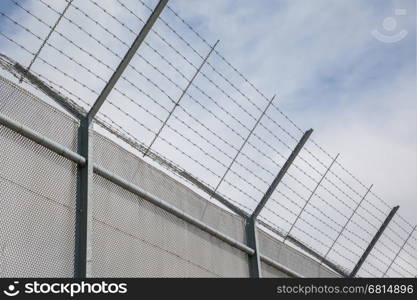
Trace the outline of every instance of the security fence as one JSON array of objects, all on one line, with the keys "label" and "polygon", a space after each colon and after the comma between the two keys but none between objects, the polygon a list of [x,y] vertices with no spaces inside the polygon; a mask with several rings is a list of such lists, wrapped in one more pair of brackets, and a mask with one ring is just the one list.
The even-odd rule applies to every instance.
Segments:
[{"label": "security fence", "polygon": [[[0,106],[6,140],[17,140],[8,147],[33,147],[37,158],[11,156],[4,164],[5,191],[13,190],[10,184],[20,184],[39,196],[39,213],[26,207],[27,223],[2,218],[2,235],[21,242],[30,238],[32,250],[39,255],[36,236],[27,231],[32,220],[43,219],[45,228],[54,228],[48,215],[69,224],[50,233],[52,241],[59,240],[60,250],[51,248],[58,257],[49,260],[49,264],[73,264],[75,276],[184,276],[196,274],[194,267],[206,271],[200,276],[259,276],[266,271],[265,262],[278,268],[281,259],[263,255],[258,228],[272,236],[281,248],[287,245],[304,253],[323,270],[330,269],[342,276],[416,276],[417,267],[415,227],[397,213],[398,207],[392,207],[342,165],[338,155],[331,155],[311,137],[312,131],[300,129],[278,106],[276,96],[266,96],[216,49],[218,42],[211,44],[163,0],[158,3],[116,0],[110,5],[94,1],[57,1],[35,0],[27,2],[8,0],[9,6],[0,12],[2,67],[34,93],[63,109],[71,120],[64,129],[45,110],[39,107],[31,120],[25,119],[27,105],[17,100],[9,119],[7,102],[14,98],[16,87],[2,89]],[[155,180],[140,173],[145,164],[135,159],[119,161],[120,151],[101,146],[92,129],[94,123],[98,132],[139,156],[154,167],[165,169],[183,185],[161,193],[151,182],[144,189],[143,182]],[[173,213],[158,200],[175,201],[166,195],[177,193],[186,186],[202,197],[203,209],[196,220],[181,215],[181,210]],[[198,218],[206,215],[207,200],[234,212],[243,227],[226,234],[227,226],[211,231]],[[48,146],[42,136],[26,136],[27,140],[19,142],[21,131],[8,130],[15,120],[18,126],[23,119],[32,130],[41,132],[54,142]],[[63,263],[59,255],[75,249],[75,261]],[[14,217],[19,206],[7,202],[5,214]],[[207,234],[214,234],[219,240],[206,246],[196,240],[208,240]],[[34,274],[42,270],[14,270],[2,274]],[[148,257],[147,265],[136,265],[131,262],[141,255]],[[176,255],[190,260],[175,262],[176,268],[166,268]],[[39,173],[24,172],[33,160]],[[6,257],[18,259],[19,244]],[[118,231],[136,238],[134,242],[121,238]],[[7,232],[17,222],[16,238]],[[155,230],[152,236],[141,236],[152,233],[142,229],[144,225]],[[284,266],[287,275],[302,275]],[[25,197],[23,192],[12,201],[20,203]],[[54,207],[43,207],[45,199],[50,199]],[[146,249],[137,243],[152,241]],[[119,244],[125,251],[119,258]],[[232,236],[240,231],[242,240]],[[12,156],[16,152],[2,146]],[[131,166],[139,163],[132,175]],[[187,221],[200,229],[189,228]],[[225,244],[239,249],[225,249]],[[178,210],[184,203],[175,203]],[[220,256],[223,261],[213,262]]]},{"label": "security fence", "polygon": [[[255,251],[246,245],[245,220],[213,204],[161,171],[142,160],[108,138],[96,133],[94,137],[94,166],[92,204],[92,262],[89,276],[102,277],[249,277],[248,258]],[[0,114],[1,167],[0,171],[1,197],[1,260],[0,277],[29,277],[36,276],[63,277],[77,275],[77,216],[82,214],[76,203],[79,193],[80,175],[76,166],[85,164],[85,159],[74,151],[78,146],[79,121],[52,107],[6,79],[0,77]],[[336,276],[336,274],[312,259],[283,244],[263,231],[259,232],[263,276]]]}]

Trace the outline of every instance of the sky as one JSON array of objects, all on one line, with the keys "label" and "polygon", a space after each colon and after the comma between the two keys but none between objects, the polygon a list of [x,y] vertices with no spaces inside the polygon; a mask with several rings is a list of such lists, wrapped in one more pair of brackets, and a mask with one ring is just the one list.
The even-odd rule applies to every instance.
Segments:
[{"label": "sky", "polygon": [[[417,220],[416,102],[416,3],[412,0],[355,0],[333,1],[329,0],[229,1],[222,0],[204,1],[171,0],[168,4],[206,40],[207,44],[197,37],[167,7],[161,16],[175,29],[175,33],[160,20],[154,26],[155,31],[145,39],[149,44],[141,47],[120,81],[101,110],[100,117],[109,116],[135,138],[149,145],[183,89],[214,43],[219,40],[216,49],[255,86],[262,92],[262,96],[215,53],[211,55],[152,148],[175,162],[215,188],[223,174],[227,173],[218,191],[252,210],[287,157],[304,131],[313,127],[314,132],[311,138],[330,154],[325,154],[310,141],[294,163],[301,168],[292,167],[268,206],[262,217],[286,231],[297,216],[290,213],[299,209],[336,154],[341,153],[336,161],[355,175],[363,185],[353,179],[337,164],[331,169],[303,217],[320,230],[326,245],[338,235],[310,215],[325,211],[319,218],[331,218],[341,225],[372,183],[372,194],[363,205],[362,215],[374,210],[378,218],[371,221],[378,225],[393,205],[400,205],[399,213],[413,225]],[[56,88],[71,98],[76,98],[58,86],[63,86],[86,102],[76,101],[85,107],[91,105],[143,24],[136,17],[146,20],[150,11],[136,0],[104,1],[75,1],[48,42],[54,46],[46,45],[31,70],[57,83]],[[45,37],[57,18],[57,13],[64,9],[65,1],[7,0],[0,2],[0,10],[41,37]],[[0,30],[35,54],[42,41],[1,15]],[[1,36],[0,51],[27,67],[33,57]],[[273,95],[276,108],[270,108],[229,171],[228,167],[237,150]],[[348,227],[353,233],[360,224],[372,232],[377,231],[366,220],[353,218]],[[16,2],[46,22],[47,27],[17,6]],[[76,80],[70,79],[44,62],[52,62]],[[406,235],[410,225],[404,225],[407,230],[398,233],[400,242]],[[112,34],[103,30],[91,19],[100,21]],[[285,113],[302,131],[294,127],[279,111]],[[194,47],[189,47],[176,36],[176,32]],[[295,139],[285,134],[276,124],[282,125]],[[314,246],[325,253],[326,249],[311,239]],[[110,17],[108,13],[124,21],[122,25]],[[84,30],[77,29],[69,20],[76,21]],[[343,263],[349,266],[357,259],[353,257]],[[155,71],[151,64],[162,70],[166,77]],[[294,235],[309,239],[300,230]],[[340,183],[337,176],[342,177],[350,186]],[[147,4],[153,8],[156,2],[148,0]],[[304,158],[319,172],[309,168]],[[77,49],[68,39],[83,47]],[[93,60],[84,50],[99,58]],[[387,204],[381,203],[375,195],[382,198]],[[167,61],[179,68],[178,73]],[[141,123],[155,132],[146,131]],[[322,163],[315,160],[311,153],[320,159]],[[224,80],[230,80],[238,90]],[[366,241],[359,241],[360,245],[366,246]],[[331,205],[337,209],[331,213]],[[67,57],[72,56],[79,64]]]},{"label": "sky", "polygon": [[[341,152],[341,160],[360,178],[369,183],[374,183],[376,190],[392,203],[397,203],[404,207],[403,213],[415,220],[417,216],[416,189],[416,74],[415,1],[306,1],[296,0],[292,1],[269,1],[263,2],[239,1],[239,5],[232,1],[212,1],[194,6],[185,1],[178,1],[179,10],[194,19],[196,26],[214,33],[221,41],[219,47],[262,89],[278,95],[280,107],[304,128],[314,127],[317,140],[333,153]],[[370,32],[374,29],[391,36],[404,28],[409,34],[400,42],[389,44],[378,41]],[[398,30],[393,32],[384,31],[383,20],[388,17],[395,17],[398,23]],[[396,8],[408,10],[406,16],[395,16]]]}]

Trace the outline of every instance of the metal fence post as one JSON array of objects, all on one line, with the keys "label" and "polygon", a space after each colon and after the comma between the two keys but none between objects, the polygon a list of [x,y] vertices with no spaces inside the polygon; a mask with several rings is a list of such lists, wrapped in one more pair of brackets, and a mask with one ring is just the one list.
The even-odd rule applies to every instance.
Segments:
[{"label": "metal fence post", "polygon": [[258,244],[257,233],[257,218],[259,214],[278,185],[301,150],[313,131],[312,129],[306,131],[296,146],[272,183],[257,206],[252,214],[246,218],[246,225],[245,229],[248,246],[254,249],[255,253],[251,256],[249,256],[249,265],[250,277],[258,278],[261,277],[262,272],[261,274],[260,256]]},{"label": "metal fence post", "polygon": [[262,278],[261,265],[259,249],[257,230],[257,220],[249,217],[246,220],[245,228],[247,245],[254,250],[254,254],[249,256],[249,276],[252,278]]},{"label": "metal fence post", "polygon": [[356,265],[352,271],[349,275],[350,278],[355,277],[357,273],[373,248],[379,239],[399,208],[399,206],[397,206],[392,209],[387,217],[379,229],[366,249]]},{"label": "metal fence post", "polygon": [[92,136],[92,132],[90,124],[87,117],[85,117],[80,120],[80,125],[78,133],[78,153],[86,159],[86,164],[83,166],[78,166],[76,210],[76,223],[74,269],[74,277],[81,278],[91,277],[92,273],[92,253],[91,244],[92,218],[91,195],[93,183],[93,165]]},{"label": "metal fence post", "polygon": [[256,219],[259,214],[273,193],[280,182],[297,156],[312,133],[314,129],[309,129],[311,130],[306,131],[294,149],[285,163],[282,167],[278,174],[271,184],[252,214],[251,218]]},{"label": "metal fence post", "polygon": [[169,0],[160,0],[145,24],[127,52],[114,72],[104,88],[91,108],[89,114],[88,112],[88,117],[90,121],[92,120],[112,90],[124,71],[127,67],[133,57],[147,35],[158,18],[168,1]]},{"label": "metal fence post", "polygon": [[160,0],[136,38],[98,97],[85,117],[81,117],[78,135],[78,151],[86,160],[86,164],[78,169],[78,177],[76,207],[76,225],[74,265],[74,277],[80,278],[91,277],[92,273],[92,204],[93,170],[94,161],[93,158],[93,137],[92,122],[94,118],[121,76],[145,38],[158,18],[160,14],[169,0]]}]

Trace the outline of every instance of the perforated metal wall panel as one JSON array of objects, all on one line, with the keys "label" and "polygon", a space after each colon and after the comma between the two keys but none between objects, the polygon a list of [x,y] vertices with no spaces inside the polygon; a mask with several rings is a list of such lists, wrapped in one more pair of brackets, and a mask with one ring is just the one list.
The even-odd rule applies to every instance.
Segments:
[{"label": "perforated metal wall panel", "polygon": [[[296,272],[306,277],[338,277],[338,275],[332,272],[318,262],[304,254],[295,250],[282,242],[277,240],[263,231],[258,230],[258,238],[260,253]],[[271,274],[271,266],[266,267],[266,274]],[[274,270],[273,274],[278,274]]]},{"label": "perforated metal wall panel", "polygon": [[261,263],[262,278],[289,278],[290,276],[285,273],[266,263],[262,262]]},{"label": "perforated metal wall panel", "polygon": [[[18,134],[3,126],[0,127],[0,277],[73,277],[75,220],[75,204],[77,184],[77,168],[76,164]],[[77,149],[77,133],[78,123],[73,119],[65,115],[18,86],[0,76],[0,113],[9,117],[29,127],[39,133],[73,150]]]},{"label": "perforated metal wall panel", "polygon": [[94,175],[94,211],[93,234],[94,238],[93,253],[93,274],[98,277],[117,276],[152,277],[248,277],[247,255],[241,251],[178,218],[101,177]]},{"label": "perforated metal wall panel", "polygon": [[73,277],[74,240],[76,180],[77,176],[75,164],[0,125],[0,254],[0,277]]}]

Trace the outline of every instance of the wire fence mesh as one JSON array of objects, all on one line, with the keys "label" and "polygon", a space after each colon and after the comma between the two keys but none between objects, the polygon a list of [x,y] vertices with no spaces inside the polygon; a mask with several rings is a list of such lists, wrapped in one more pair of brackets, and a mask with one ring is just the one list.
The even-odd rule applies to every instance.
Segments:
[{"label": "wire fence mesh", "polygon": [[[253,211],[304,132],[278,106],[276,100],[262,92],[214,47],[215,41],[209,42],[172,8],[168,6],[150,32],[97,115],[97,123],[106,126],[106,131],[126,141],[150,160],[155,159],[155,152],[177,176],[180,170],[184,170],[206,186],[249,214]],[[117,0],[105,5],[94,0],[80,1],[56,1],[38,0],[28,1],[6,0],[8,4],[0,13],[1,54],[11,58],[83,109],[89,110],[151,13],[156,2]],[[354,267],[392,207],[372,190],[366,195],[369,186],[361,181],[315,140],[310,139],[306,144],[260,214],[259,220],[284,238],[289,234],[307,245],[323,257],[340,266],[349,273]],[[359,272],[359,276],[397,276],[414,277],[417,273],[417,239],[414,233],[407,239],[414,226],[400,215],[396,215]]]},{"label": "wire fence mesh", "polygon": [[[71,277],[73,273],[73,263],[75,216],[75,202],[77,187],[77,164],[72,162],[26,138],[4,126],[0,126],[0,201],[0,237],[0,277],[21,277],[40,276],[57,277],[66,276]],[[13,89],[1,79],[0,84],[0,109],[1,113],[15,118],[28,126],[36,126],[40,132],[52,139],[65,145],[69,148],[73,148],[76,141],[71,137],[76,137],[76,125],[73,120],[62,121],[57,114],[49,111],[47,115],[43,105],[37,102],[32,102],[26,91]],[[47,125],[60,119],[62,127],[69,134],[62,136]],[[32,108],[32,114],[22,109],[21,100],[23,97]]]}]

